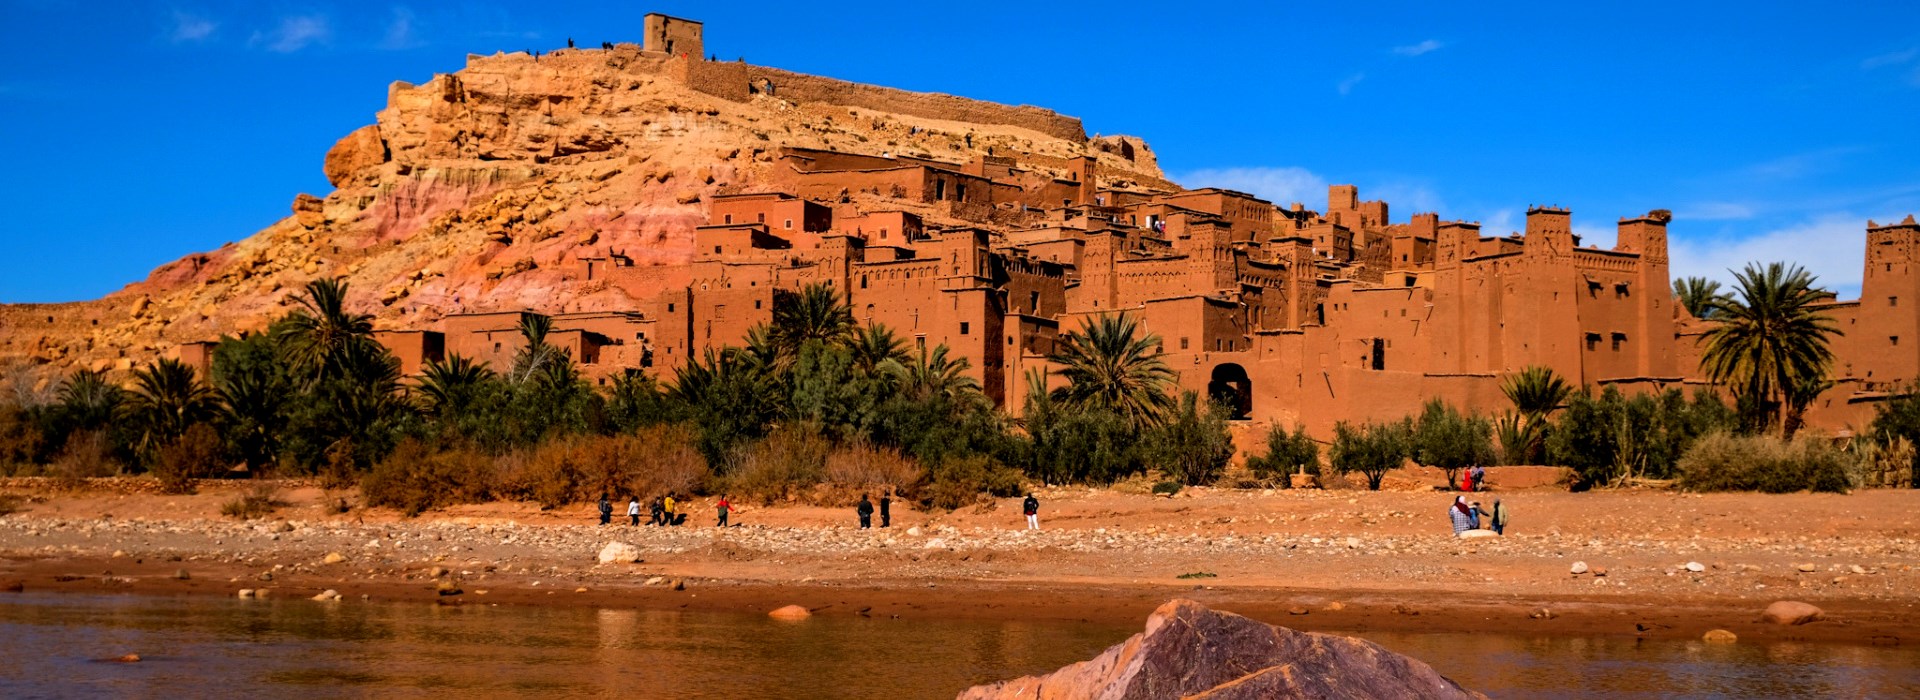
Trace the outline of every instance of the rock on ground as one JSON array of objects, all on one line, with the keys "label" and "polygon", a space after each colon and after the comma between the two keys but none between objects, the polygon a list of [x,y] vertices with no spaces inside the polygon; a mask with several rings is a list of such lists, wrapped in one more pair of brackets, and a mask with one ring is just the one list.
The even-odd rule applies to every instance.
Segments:
[{"label": "rock on ground", "polygon": [[1787,625],[1798,625],[1816,621],[1822,619],[1824,613],[1820,608],[1803,602],[1793,601],[1778,601],[1769,605],[1763,613],[1763,620],[1769,623]]},{"label": "rock on ground", "polygon": [[633,563],[640,560],[640,552],[638,548],[630,544],[619,542],[609,542],[599,551],[598,560],[601,564],[612,563]]},{"label": "rock on ground", "polygon": [[1110,698],[1116,700],[1143,700],[1174,697],[1213,700],[1246,700],[1276,698],[1485,698],[1440,675],[1426,664],[1361,639],[1295,631],[1208,608],[1191,600],[1176,600],[1163,605],[1149,617],[1144,631],[1089,661],[1073,664],[1047,675],[978,686],[961,693],[960,700],[1037,700],[1043,698]]},{"label": "rock on ground", "polygon": [[799,605],[788,605],[769,612],[769,616],[777,619],[792,620],[804,619],[811,616],[811,612],[806,608]]}]

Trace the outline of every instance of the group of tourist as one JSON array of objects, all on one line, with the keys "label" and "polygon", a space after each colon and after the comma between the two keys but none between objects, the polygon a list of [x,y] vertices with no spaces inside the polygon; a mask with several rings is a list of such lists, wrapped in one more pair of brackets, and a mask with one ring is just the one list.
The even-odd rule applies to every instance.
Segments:
[{"label": "group of tourist", "polygon": [[[1503,536],[1508,517],[1506,509],[1499,499],[1495,499],[1491,510],[1483,510],[1480,501],[1468,501],[1465,496],[1457,496],[1448,513],[1451,521],[1454,534],[1457,537],[1470,530],[1490,529],[1496,534]],[[1483,528],[1483,517],[1487,523]]]},{"label": "group of tourist", "polygon": [[[863,494],[855,507],[859,529],[871,529],[871,519],[876,509],[868,494]],[[1038,516],[1039,502],[1033,493],[1029,493],[1023,501],[1022,508],[1029,530],[1039,530]],[[878,508],[882,528],[889,528],[891,520],[891,493],[881,495]]]},{"label": "group of tourist", "polygon": [[[654,498],[648,505],[649,519],[647,524],[651,526],[679,526],[685,524],[689,514],[680,511],[685,501],[676,498],[675,492],[670,492]],[[717,512],[717,527],[727,527],[730,514],[733,508],[727,496],[722,495],[716,504]],[[614,512],[613,506],[607,494],[603,493],[598,504],[601,525],[610,525]],[[636,496],[630,500],[627,511],[631,526],[640,526],[641,500]]]}]

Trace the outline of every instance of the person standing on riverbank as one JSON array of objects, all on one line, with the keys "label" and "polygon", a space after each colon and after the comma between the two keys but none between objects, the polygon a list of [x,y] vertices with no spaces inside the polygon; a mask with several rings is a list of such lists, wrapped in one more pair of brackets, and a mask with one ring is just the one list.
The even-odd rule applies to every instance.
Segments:
[{"label": "person standing on riverbank", "polygon": [[1504,536],[1504,530],[1507,524],[1507,520],[1508,514],[1500,499],[1496,499],[1492,508],[1490,522],[1491,529],[1498,535]]},{"label": "person standing on riverbank", "polygon": [[1037,515],[1039,504],[1037,498],[1033,493],[1029,493],[1023,501],[1023,512],[1027,521],[1027,529],[1032,530],[1039,530]]},{"label": "person standing on riverbank", "polygon": [[656,496],[649,502],[649,513],[650,515],[649,526],[659,526],[664,524],[663,517],[663,504],[662,497]]},{"label": "person standing on riverbank", "polygon": [[874,507],[867,494],[863,494],[860,500],[856,506],[856,513],[858,517],[859,525],[860,529],[869,529],[871,525],[871,517],[874,511]]},{"label": "person standing on riverbank", "polygon": [[882,528],[890,528],[890,508],[892,501],[890,493],[883,493],[879,503],[879,511]]},{"label": "person standing on riverbank", "polygon": [[1456,496],[1456,500],[1449,509],[1448,514],[1450,518],[1453,534],[1457,537],[1466,531],[1473,528],[1471,510],[1464,496]]},{"label": "person standing on riverbank", "polygon": [[679,524],[676,514],[676,502],[674,498],[673,492],[669,491],[666,495],[663,501],[663,509],[665,524],[671,526],[675,526]]},{"label": "person standing on riverbank", "polygon": [[631,498],[627,511],[630,518],[630,526],[638,526],[639,522],[640,502],[637,495]]},{"label": "person standing on riverbank", "polygon": [[612,508],[608,494],[603,492],[598,503],[598,508],[600,515],[600,524],[604,526],[610,524],[612,512]]},{"label": "person standing on riverbank", "polygon": [[728,526],[728,522],[731,506],[727,496],[723,494],[720,498],[717,504],[717,509],[718,519],[716,527],[724,528]]}]

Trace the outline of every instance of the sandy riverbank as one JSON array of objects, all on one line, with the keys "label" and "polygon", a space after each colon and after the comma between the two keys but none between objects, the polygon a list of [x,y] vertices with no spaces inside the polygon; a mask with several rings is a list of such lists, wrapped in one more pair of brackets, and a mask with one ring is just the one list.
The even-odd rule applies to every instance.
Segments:
[{"label": "sandy riverbank", "polygon": [[[323,505],[338,495],[300,486],[282,491],[289,504],[270,519],[241,522],[219,516],[219,506],[247,487],[217,482],[190,496],[150,495],[131,482],[60,494],[31,481],[12,481],[0,491],[31,496],[23,511],[0,518],[0,578],[30,589],[232,596],[243,587],[295,598],[334,588],[348,598],[463,604],[527,604],[751,611],[798,603],[825,615],[1135,621],[1176,594],[1295,628],[1348,631],[1488,631],[1523,634],[1695,637],[1714,627],[1733,630],[1746,642],[1795,640],[1912,645],[1920,629],[1920,491],[1870,491],[1847,495],[1691,495],[1660,492],[1565,493],[1545,488],[1498,493],[1514,510],[1515,527],[1505,539],[1462,542],[1448,536],[1443,511],[1451,496],[1427,492],[1191,490],[1174,499],[1083,489],[1042,491],[1044,531],[1025,533],[1013,499],[951,513],[922,513],[896,506],[893,529],[857,531],[845,509],[787,506],[745,509],[734,517],[740,527],[714,529],[706,501],[695,501],[691,525],[677,528],[598,527],[587,505],[548,512],[526,503],[468,506],[409,520],[379,509],[333,514]],[[1759,610],[1779,599],[1803,600],[1824,607],[1830,620],[1789,628],[1758,623]],[[638,546],[643,563],[600,565],[594,555],[613,539]],[[463,594],[440,596],[433,568],[447,568]],[[1606,569],[1605,577],[1569,574],[1575,560]]]}]

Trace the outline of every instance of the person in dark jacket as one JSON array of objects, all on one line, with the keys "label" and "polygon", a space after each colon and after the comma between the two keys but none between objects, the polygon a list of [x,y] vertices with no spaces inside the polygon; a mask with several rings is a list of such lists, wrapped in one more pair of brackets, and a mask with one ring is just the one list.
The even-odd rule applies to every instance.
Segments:
[{"label": "person in dark jacket", "polygon": [[882,528],[890,528],[890,508],[892,500],[889,494],[883,494],[879,502],[879,511]]},{"label": "person in dark jacket", "polygon": [[649,525],[654,526],[664,525],[664,508],[662,498],[657,496],[650,501],[649,506],[650,518]]},{"label": "person in dark jacket", "polygon": [[869,529],[871,526],[871,518],[874,511],[874,507],[867,494],[863,494],[856,507],[856,511],[861,529]]},{"label": "person in dark jacket", "polygon": [[1023,512],[1026,517],[1028,530],[1039,530],[1037,515],[1039,505],[1038,501],[1034,494],[1029,493],[1023,503]]},{"label": "person in dark jacket", "polygon": [[600,516],[600,525],[606,525],[610,524],[613,508],[609,500],[609,495],[603,492],[598,504],[598,509]]}]

